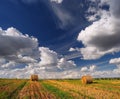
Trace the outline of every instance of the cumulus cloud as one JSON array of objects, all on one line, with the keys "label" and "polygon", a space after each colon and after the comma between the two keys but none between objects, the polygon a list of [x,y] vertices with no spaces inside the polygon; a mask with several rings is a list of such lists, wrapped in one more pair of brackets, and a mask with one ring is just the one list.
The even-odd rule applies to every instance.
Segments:
[{"label": "cumulus cloud", "polygon": [[22,65],[20,64],[23,64],[36,63],[38,58],[39,58],[38,42],[37,38],[33,37],[30,37],[30,36],[26,34],[22,34],[21,32],[16,29],[12,27],[10,28],[6,29],[8,30],[2,30],[4,29],[0,28],[0,46],[1,44],[0,49],[0,69],[12,69],[21,68]]},{"label": "cumulus cloud", "polygon": [[[60,74],[65,71],[70,70],[76,67],[76,65],[73,61],[69,60],[68,62],[65,58],[59,58],[57,53],[55,51],[48,49],[50,48],[44,47],[39,47],[39,51],[40,55],[39,56],[39,60],[36,60],[32,58],[27,56],[23,56],[19,55],[18,58],[13,61],[13,60],[6,61],[3,59],[1,59],[0,64],[1,64],[0,71],[1,69],[6,72],[2,72],[3,74],[0,73],[1,75],[1,77],[11,77],[24,78],[28,78],[29,76],[29,75],[33,74],[37,74],[41,76],[43,78],[55,78],[51,75],[55,74],[53,75],[56,77],[61,77]],[[59,71],[59,76],[57,74]],[[24,73],[25,75],[22,74]],[[5,74],[4,76],[2,75]],[[10,71],[12,72],[9,72]]]},{"label": "cumulus cloud", "polygon": [[89,74],[94,77],[119,77],[120,73],[120,69],[119,71],[115,69],[113,71],[111,70],[107,71],[103,71],[102,69],[102,71],[86,72],[81,72],[80,68],[76,68],[71,70],[71,69],[66,71],[58,72],[59,71],[55,72],[56,71],[52,72],[50,72],[43,70],[45,69],[37,68],[38,67],[34,68],[35,69],[31,68],[17,69],[7,70],[7,69],[3,71],[4,70],[0,70],[0,75],[1,73],[0,77],[7,78],[5,77],[10,78],[16,78],[14,77],[19,78],[30,78],[30,75],[33,74],[38,74],[38,75],[41,79],[44,78],[42,79],[49,78],[53,78],[51,79],[58,78],[79,78],[83,75]]},{"label": "cumulus cloud", "polygon": [[46,70],[50,71],[50,70],[54,71],[55,70],[59,70],[57,71],[61,70],[59,71],[63,70],[66,70],[74,68],[76,65],[73,61],[68,61],[64,58],[59,58],[57,53],[55,51],[48,49],[50,48],[43,47],[41,47],[39,48],[40,52],[40,60],[39,64],[40,66],[44,66]]},{"label": "cumulus cloud", "polygon": [[[59,63],[55,66],[51,65],[49,65],[50,68],[49,68],[48,67],[48,65],[41,66],[39,63],[31,63],[27,65],[23,68],[19,69],[20,68],[16,68],[16,66],[17,65],[19,64],[13,63],[15,62],[9,62],[5,65],[4,63],[4,68],[0,69],[0,77],[7,78],[29,78],[31,74],[38,74],[38,75],[41,79],[50,78],[54,79],[55,78],[79,78],[83,75],[89,74],[93,76],[94,77],[119,77],[120,72],[119,72],[120,70],[116,69],[112,70],[97,70],[96,67],[98,66],[94,65],[81,67],[76,67],[76,65],[72,65],[70,64],[74,64],[73,62],[67,61],[63,58],[61,59],[59,59]],[[53,71],[51,73],[48,69],[50,69],[51,68],[52,68]],[[66,67],[66,65],[67,63],[69,65],[67,65],[68,67]],[[11,66],[11,69],[8,67]],[[54,69],[59,69],[57,70]],[[15,64],[16,64],[16,65],[13,65]],[[70,65],[71,67],[69,67]]]},{"label": "cumulus cloud", "polygon": [[89,26],[84,29],[86,30],[82,30],[79,34],[77,40],[82,42],[84,46],[84,48],[81,48],[81,52],[83,56],[84,59],[96,59],[101,57],[106,54],[115,52],[119,52],[120,50],[120,32],[119,34],[120,30],[120,24],[119,17],[120,13],[118,13],[118,8],[119,10],[120,6],[119,4],[118,6],[119,0],[114,0],[116,1],[109,0],[111,1],[106,1],[108,5],[109,3],[110,8],[109,11],[103,9],[99,10],[101,11],[100,19],[99,20],[94,22]]},{"label": "cumulus cloud", "polygon": [[[0,50],[1,50],[0,55],[0,77],[11,78],[15,77],[20,78],[27,78],[32,74],[37,74],[41,76],[43,78],[51,78],[61,77],[60,74],[65,71],[69,70],[75,67],[76,65],[73,61],[69,60],[68,62],[65,58],[60,58],[58,54],[54,51],[46,47],[39,47],[37,38],[33,37],[30,37],[29,35],[21,33],[21,32],[16,29],[12,27],[6,30],[0,29],[0,45],[1,43]],[[56,73],[61,72],[59,75]],[[54,77],[53,76],[54,74]]]},{"label": "cumulus cloud", "polygon": [[38,46],[38,42],[36,38],[32,37],[27,36],[29,35],[24,35],[14,28],[10,27],[12,28],[7,28],[9,29],[5,30],[0,29],[0,46],[1,44],[0,49],[0,57],[15,59],[14,58],[14,57],[18,57],[16,56],[20,54],[25,56],[25,55],[27,56],[34,57],[34,50],[36,50]]},{"label": "cumulus cloud", "polygon": [[40,54],[40,60],[41,58],[40,64],[42,65],[53,64],[57,64],[58,62],[58,58],[57,53],[53,51],[48,48],[42,47],[39,48]]}]

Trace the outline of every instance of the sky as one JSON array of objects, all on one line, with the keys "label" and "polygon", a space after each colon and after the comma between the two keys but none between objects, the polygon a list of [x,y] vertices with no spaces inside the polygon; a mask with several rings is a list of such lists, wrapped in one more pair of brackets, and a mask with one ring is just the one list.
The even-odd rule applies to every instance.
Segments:
[{"label": "sky", "polygon": [[37,74],[40,78],[44,79],[65,78],[79,78],[84,75],[90,75],[94,77],[120,77],[120,19],[120,0],[1,0],[0,5],[0,78],[29,78],[31,74]]}]

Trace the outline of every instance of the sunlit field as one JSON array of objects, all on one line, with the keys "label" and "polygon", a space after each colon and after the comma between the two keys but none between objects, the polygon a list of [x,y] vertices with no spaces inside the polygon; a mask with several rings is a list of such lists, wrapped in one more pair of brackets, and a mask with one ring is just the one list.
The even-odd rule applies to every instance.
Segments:
[{"label": "sunlit field", "polygon": [[34,81],[18,79],[0,79],[0,99],[119,99],[120,95],[120,80],[118,79],[96,79],[90,84],[82,84],[80,79],[73,80],[67,80],[69,79],[63,80],[44,80]]}]

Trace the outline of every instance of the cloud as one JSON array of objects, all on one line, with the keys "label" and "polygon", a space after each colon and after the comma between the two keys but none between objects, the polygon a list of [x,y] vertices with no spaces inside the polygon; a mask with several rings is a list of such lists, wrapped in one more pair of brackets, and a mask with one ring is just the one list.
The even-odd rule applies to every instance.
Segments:
[{"label": "cloud", "polygon": [[70,48],[69,50],[70,52],[75,51],[77,50],[74,48]]},{"label": "cloud", "polygon": [[[30,4],[38,3],[40,0],[21,0],[23,3]],[[63,2],[63,0],[48,0],[47,3],[48,1],[53,2],[58,3],[58,4]]]},{"label": "cloud", "polygon": [[[15,63],[13,62],[12,64],[12,62],[5,64],[7,65],[3,67],[5,68],[0,69],[0,77],[5,78],[30,78],[30,75],[33,74],[38,74],[39,78],[43,79],[48,78],[53,78],[51,79],[58,78],[79,78],[83,75],[89,74],[94,77],[119,77],[120,73],[119,71],[120,71],[119,69],[109,70],[99,70],[95,69],[99,66],[94,65],[88,66],[84,66],[81,68],[82,67],[77,67],[74,65],[70,65],[75,63],[68,61],[66,61],[66,60],[62,58],[63,59],[59,59],[59,63],[55,66],[51,65],[49,65],[50,68],[47,67],[49,66],[47,65],[42,66],[38,63],[31,63],[27,65],[23,68],[19,69],[21,68],[16,68],[16,66],[17,65],[19,65]],[[53,71],[47,70],[49,69],[52,68]],[[61,66],[61,68],[57,67],[57,66]],[[66,67],[66,65],[67,63],[68,64],[67,66],[69,67]],[[11,65],[11,69],[9,68]],[[8,65],[9,63],[9,67]],[[13,65],[15,64],[16,64],[16,65]],[[59,68],[59,70],[57,69]],[[55,70],[56,69],[58,70]]]},{"label": "cloud", "polygon": [[[94,22],[89,26],[84,29],[86,30],[82,30],[79,34],[77,40],[82,42],[82,43],[84,46],[84,48],[81,48],[81,52],[83,56],[84,59],[96,59],[101,57],[106,54],[115,52],[119,52],[120,50],[120,32],[119,34],[120,30],[120,24],[119,17],[118,17],[120,14],[119,12],[118,14],[118,10],[120,6],[117,3],[120,1],[118,0],[114,0],[116,1],[109,0],[111,1],[107,2],[108,3],[110,7],[109,11],[103,9],[99,10],[101,11],[100,19],[99,20]],[[116,7],[115,9],[115,5],[116,3]]]},{"label": "cloud", "polygon": [[4,68],[7,69],[12,69],[17,68],[17,63],[16,63],[12,61],[8,62],[2,65],[1,68],[4,69]]},{"label": "cloud", "polygon": [[39,48],[40,54],[40,60],[41,58],[40,64],[42,65],[53,64],[57,64],[58,62],[58,58],[57,53],[53,51],[48,48],[42,47]]},{"label": "cloud", "polygon": [[[32,74],[37,74],[41,76],[41,78],[51,78],[62,77],[60,76],[62,72],[75,68],[76,64],[72,61],[70,60],[68,61],[63,57],[60,58],[58,54],[54,51],[46,47],[39,47],[37,38],[33,37],[30,37],[29,35],[21,33],[21,32],[16,29],[12,27],[5,30],[0,29],[0,45],[1,43],[0,50],[1,50],[0,55],[0,77],[4,78],[11,78],[15,77],[20,78],[27,78]],[[59,75],[57,74],[59,71]]]},{"label": "cloud", "polygon": [[4,58],[0,58],[0,66],[6,63],[6,60]]},{"label": "cloud", "polygon": [[67,61],[64,57],[60,58],[59,58],[57,53],[55,51],[48,49],[50,48],[43,47],[41,47],[39,48],[40,52],[40,59],[39,66],[44,66],[46,70],[51,71],[61,71],[70,69],[75,68],[76,64],[72,61],[71,60]]},{"label": "cloud", "polygon": [[89,7],[87,11],[86,12],[86,19],[91,22],[94,21],[98,20],[99,17],[101,13],[101,10],[99,8],[99,4],[97,0],[88,0],[92,2],[91,3],[90,2]]},{"label": "cloud", "polygon": [[49,0],[52,2],[58,3],[62,3],[64,1],[62,0]]},{"label": "cloud", "polygon": [[90,66],[89,69],[90,71],[94,71],[96,68],[96,66],[94,65]]},{"label": "cloud", "polygon": [[88,68],[86,67],[82,67],[81,70],[83,72],[87,72],[88,70]]},{"label": "cloud", "polygon": [[115,1],[111,0],[109,2],[110,6],[111,4],[110,10],[112,14],[114,17],[119,19],[120,17],[120,10],[119,12],[120,8],[120,4],[119,6],[120,1],[118,0],[113,0]]},{"label": "cloud", "polygon": [[37,61],[37,60],[28,56],[24,56],[18,55],[18,58],[17,59],[13,59],[18,63],[36,63]]},{"label": "cloud", "polygon": [[53,11],[56,17],[56,21],[55,19],[57,26],[58,24],[59,28],[63,28],[62,29],[69,26],[71,23],[72,25],[74,20],[73,16],[68,12],[70,11],[68,11],[61,6],[54,4],[51,3],[51,8]]},{"label": "cloud", "polygon": [[93,66],[86,67],[86,66],[81,68],[81,72],[91,72],[95,71],[95,70],[97,66],[95,65],[91,65]]},{"label": "cloud", "polygon": [[30,36],[26,34],[22,34],[21,32],[16,29],[12,27],[6,30],[2,30],[2,28],[0,28],[0,46],[1,44],[0,49],[0,66],[1,64],[0,68],[10,69],[19,68],[21,67],[20,64],[26,64],[33,63],[37,62],[38,56],[39,58],[38,42],[37,38],[33,37],[30,37]]},{"label": "cloud", "polygon": [[109,61],[110,64],[114,64],[118,66],[120,69],[120,58],[114,58]]},{"label": "cloud", "polygon": [[[22,54],[22,55],[26,55],[27,57],[27,55],[32,57],[33,55],[34,57],[34,50],[36,50],[38,45],[37,39],[33,37],[29,37],[28,35],[24,35],[14,28],[8,28],[6,31],[1,29],[0,30],[0,46],[1,44],[0,49],[0,57],[4,57],[5,58],[15,56],[17,57],[17,55]],[[27,50],[27,54],[26,52]]]},{"label": "cloud", "polygon": [[76,58],[81,57],[82,57],[82,54],[80,52],[79,54],[80,48],[70,48],[69,50],[69,54],[64,56],[67,60]]},{"label": "cloud", "polygon": [[68,61],[64,58],[61,58],[59,61],[59,62],[57,67],[61,70],[67,70],[72,69],[76,67],[76,64],[72,61]]}]

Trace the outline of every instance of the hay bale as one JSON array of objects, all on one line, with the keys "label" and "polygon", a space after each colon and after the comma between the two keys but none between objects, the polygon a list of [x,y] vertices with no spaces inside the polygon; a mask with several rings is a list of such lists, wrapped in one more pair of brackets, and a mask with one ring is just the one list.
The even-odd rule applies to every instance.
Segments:
[{"label": "hay bale", "polygon": [[34,75],[36,74],[30,76],[32,77],[30,78],[32,82],[33,81],[38,81],[38,75]]},{"label": "hay bale", "polygon": [[83,75],[81,79],[83,84],[88,84],[93,83],[93,79],[92,76],[88,75],[84,76]]}]

